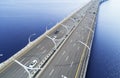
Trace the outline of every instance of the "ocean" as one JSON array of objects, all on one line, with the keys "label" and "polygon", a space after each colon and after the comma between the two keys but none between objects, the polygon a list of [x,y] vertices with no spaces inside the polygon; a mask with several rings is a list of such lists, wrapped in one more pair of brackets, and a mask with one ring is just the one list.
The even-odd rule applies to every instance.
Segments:
[{"label": "ocean", "polygon": [[91,54],[89,62],[88,67],[86,78],[120,78],[120,21],[119,23],[120,17],[120,10],[119,12],[120,7],[119,3],[120,1],[118,0],[109,0],[107,1],[102,4],[101,5],[99,11],[97,24],[94,38]]}]

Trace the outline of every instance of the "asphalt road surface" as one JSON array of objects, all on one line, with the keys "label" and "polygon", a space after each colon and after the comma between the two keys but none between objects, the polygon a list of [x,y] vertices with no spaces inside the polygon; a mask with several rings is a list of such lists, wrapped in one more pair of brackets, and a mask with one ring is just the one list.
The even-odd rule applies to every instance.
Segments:
[{"label": "asphalt road surface", "polygon": [[93,4],[88,9],[86,14],[82,21],[81,20],[77,28],[76,29],[65,43],[59,51],[58,53],[48,65],[44,71],[43,71],[39,77],[40,78],[80,78],[81,69],[82,69],[84,60],[88,53],[90,49],[91,42],[94,30],[94,26],[96,19],[95,21],[97,11],[98,9],[98,2],[93,2]]}]

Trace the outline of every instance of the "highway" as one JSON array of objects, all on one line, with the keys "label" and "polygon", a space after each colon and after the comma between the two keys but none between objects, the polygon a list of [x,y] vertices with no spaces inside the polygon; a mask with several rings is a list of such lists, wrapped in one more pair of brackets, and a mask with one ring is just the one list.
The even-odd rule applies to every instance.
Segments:
[{"label": "highway", "polygon": [[[78,69],[82,69],[81,63],[85,61],[84,60],[85,57],[90,50],[91,42],[93,36],[94,28],[94,24],[98,8],[99,1],[93,2],[92,1],[90,2],[78,11],[68,19],[61,24],[60,23],[58,28],[52,32],[48,34],[47,35],[43,40],[34,47],[31,49],[24,55],[15,60],[17,60],[24,65],[28,67],[31,63],[33,60],[37,60],[37,65],[36,63],[35,67],[38,67],[41,62],[46,56],[48,54],[51,52],[54,52],[54,49],[55,45],[51,39],[55,38],[55,41],[58,48],[59,46],[64,39],[67,38],[66,36],[70,35],[70,36],[66,41],[59,51],[58,51],[56,56],[54,56],[54,59],[52,59],[45,69],[46,70],[39,71],[42,72],[38,77],[39,78],[78,78],[78,73],[80,73],[80,70]],[[14,62],[2,71],[0,71],[0,78],[28,78],[28,74],[25,70],[25,69],[15,62]],[[72,33],[72,31],[75,27],[75,29]],[[49,38],[47,36],[51,37]],[[32,71],[30,70],[29,70],[30,72]],[[71,32],[71,35],[70,34]]]},{"label": "highway", "polygon": [[97,13],[98,7],[98,2],[93,2],[93,4],[88,9],[86,14],[82,20],[74,31],[69,38],[65,43],[54,57],[50,62],[47,67],[43,71],[38,78],[81,78],[80,75],[83,64],[82,62],[84,62],[85,58],[89,52],[90,50],[90,46],[94,30],[94,26],[96,15],[95,13]]}]

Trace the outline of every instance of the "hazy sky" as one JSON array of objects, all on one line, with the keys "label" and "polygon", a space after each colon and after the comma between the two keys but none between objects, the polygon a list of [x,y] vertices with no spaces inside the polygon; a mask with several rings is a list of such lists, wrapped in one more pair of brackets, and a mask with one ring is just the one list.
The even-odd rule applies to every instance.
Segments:
[{"label": "hazy sky", "polygon": [[105,18],[102,20],[104,20],[110,24],[113,24],[119,26],[120,24],[120,0],[111,0],[107,1],[107,2],[102,4],[101,7],[102,7],[101,12],[102,10],[101,15],[102,15],[101,18]]}]

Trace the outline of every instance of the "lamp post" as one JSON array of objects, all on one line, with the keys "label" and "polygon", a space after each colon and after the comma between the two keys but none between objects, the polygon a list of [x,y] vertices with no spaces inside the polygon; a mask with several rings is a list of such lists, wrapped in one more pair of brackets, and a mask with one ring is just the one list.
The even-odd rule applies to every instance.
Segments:
[{"label": "lamp post", "polygon": [[85,43],[79,40],[78,42],[82,44],[88,48],[90,51],[90,47]]},{"label": "lamp post", "polygon": [[60,24],[67,30],[67,34],[69,30],[68,29],[66,25]]},{"label": "lamp post", "polygon": [[57,45],[55,41],[55,38],[52,38],[46,34],[44,35],[51,40],[52,40],[53,44],[54,43],[56,49]]},{"label": "lamp post", "polygon": [[13,59],[13,61],[20,65],[22,67],[23,67],[24,70],[28,73],[28,77],[31,78],[32,78],[32,76],[29,70],[40,70],[42,68],[31,68],[24,65],[17,60]]},{"label": "lamp post", "polygon": [[36,33],[32,34],[31,34],[28,39],[29,44],[31,41],[32,40],[30,40],[32,36],[36,35]]}]

